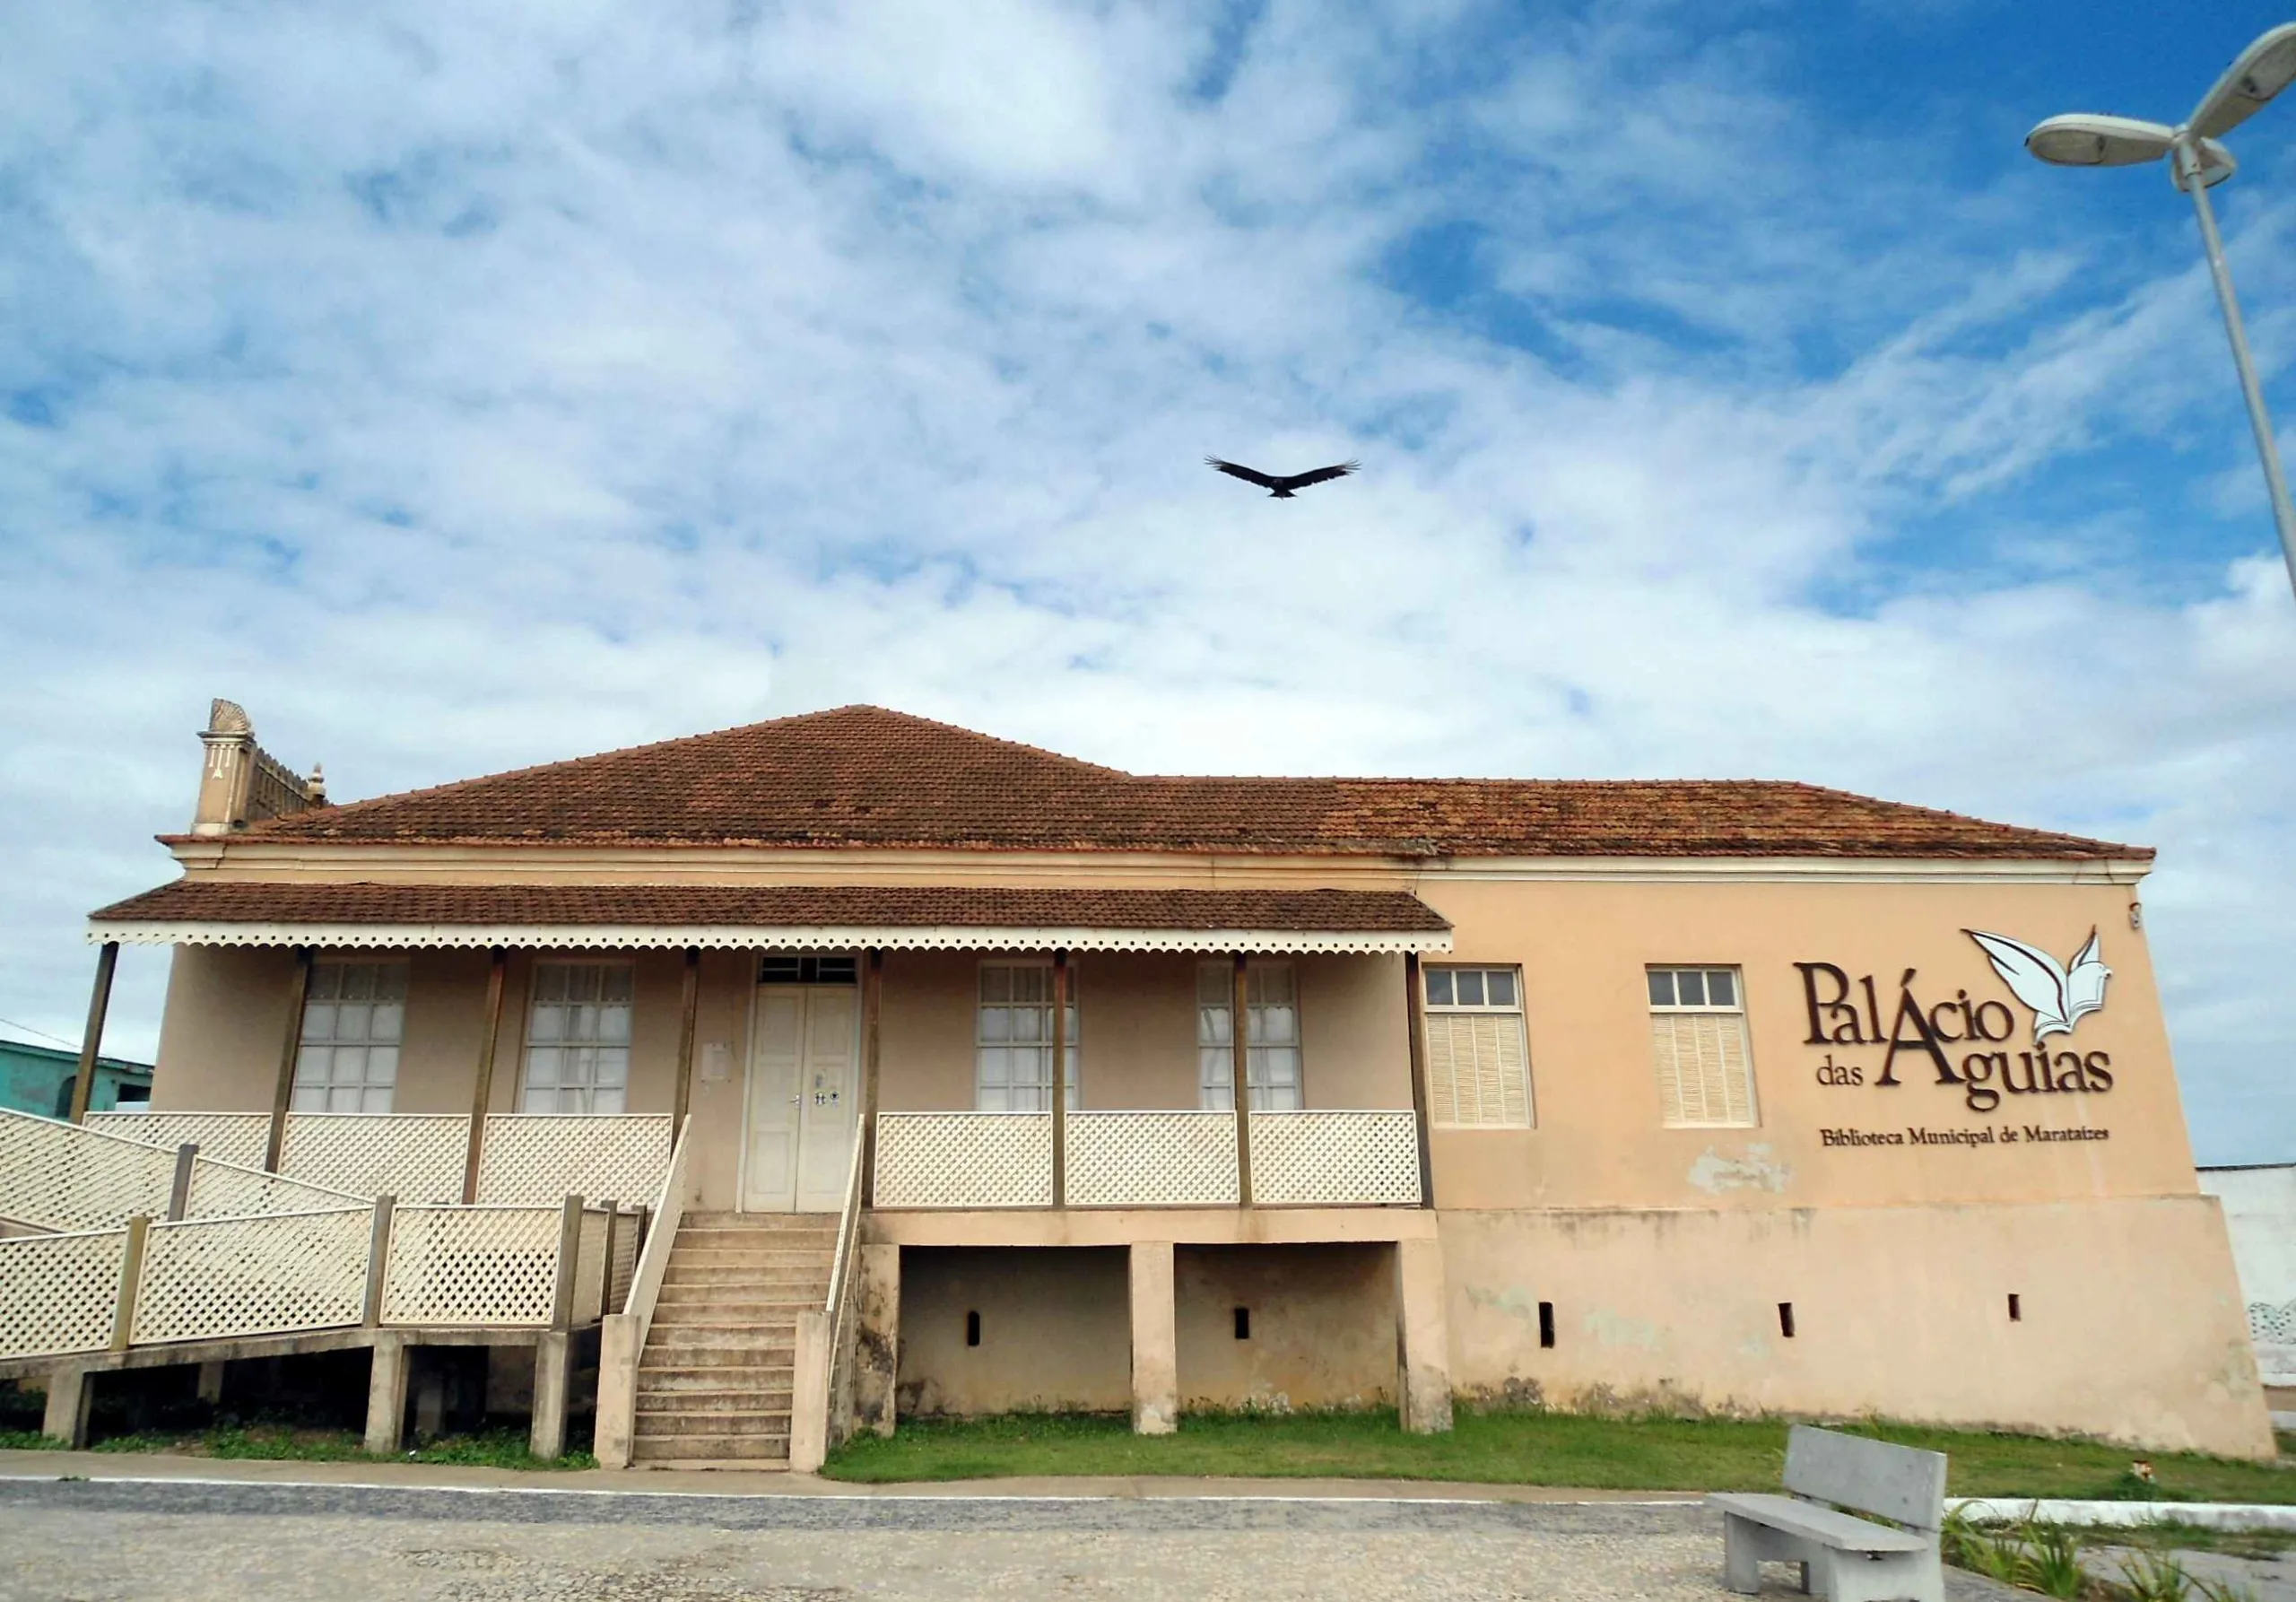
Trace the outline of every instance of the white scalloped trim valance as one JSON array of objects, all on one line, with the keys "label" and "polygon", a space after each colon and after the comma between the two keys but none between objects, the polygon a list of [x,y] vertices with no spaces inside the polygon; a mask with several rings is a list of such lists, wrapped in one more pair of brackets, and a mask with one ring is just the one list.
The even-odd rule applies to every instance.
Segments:
[{"label": "white scalloped trim valance", "polygon": [[370,925],[140,921],[101,922],[91,919],[86,937],[90,944],[394,949],[430,948],[844,950],[1084,951],[1288,953],[1448,953],[1453,948],[1449,931],[1384,932],[933,927],[816,927]]}]

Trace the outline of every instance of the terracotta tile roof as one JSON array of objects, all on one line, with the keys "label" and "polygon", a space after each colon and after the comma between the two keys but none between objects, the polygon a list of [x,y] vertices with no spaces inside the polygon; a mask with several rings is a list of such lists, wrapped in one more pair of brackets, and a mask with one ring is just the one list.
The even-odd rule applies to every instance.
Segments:
[{"label": "terracotta tile roof", "polygon": [[255,842],[668,845],[1364,854],[1415,858],[1460,855],[2092,858],[2149,859],[2149,849],[2013,826],[1791,782],[1143,777],[883,709],[863,706],[797,716],[257,823],[232,838]]},{"label": "terracotta tile roof", "polygon": [[1440,914],[1403,892],[1144,889],[1103,890],[980,887],[408,884],[371,883],[266,883],[182,879],[92,913],[95,923],[249,923],[298,925],[448,925],[558,927],[687,927],[789,928],[918,927],[1160,929],[1437,934],[1451,927]]}]

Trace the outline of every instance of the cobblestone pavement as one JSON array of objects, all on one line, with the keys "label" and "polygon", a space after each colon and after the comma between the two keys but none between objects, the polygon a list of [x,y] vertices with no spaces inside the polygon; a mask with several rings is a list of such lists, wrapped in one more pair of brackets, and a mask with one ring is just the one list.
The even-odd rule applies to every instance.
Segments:
[{"label": "cobblestone pavement", "polygon": [[[68,1602],[265,1602],[274,1598],[353,1602],[825,1602],[1017,1596],[1035,1602],[1099,1598],[1408,1602],[1415,1598],[1722,1599],[1718,1523],[1696,1505],[1364,1502],[724,1497],[457,1492],[330,1486],[0,1481],[0,1598]],[[2000,1594],[1954,1577],[1956,1602]]]}]

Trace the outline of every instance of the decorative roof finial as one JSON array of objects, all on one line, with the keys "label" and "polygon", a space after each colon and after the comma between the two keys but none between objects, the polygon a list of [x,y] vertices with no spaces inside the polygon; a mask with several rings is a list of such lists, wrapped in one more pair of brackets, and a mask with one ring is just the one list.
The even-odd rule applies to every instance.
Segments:
[{"label": "decorative roof finial", "polygon": [[253,736],[252,724],[245,710],[237,703],[226,699],[215,698],[212,701],[209,727],[205,732],[214,735],[230,735]]}]

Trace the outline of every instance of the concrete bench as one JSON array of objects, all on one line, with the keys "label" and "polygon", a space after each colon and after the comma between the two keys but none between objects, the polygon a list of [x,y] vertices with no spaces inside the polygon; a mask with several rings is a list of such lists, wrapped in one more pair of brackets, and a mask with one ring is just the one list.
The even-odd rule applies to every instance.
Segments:
[{"label": "concrete bench", "polygon": [[[1726,1583],[1732,1591],[1751,1594],[1760,1590],[1759,1564],[1766,1561],[1800,1563],[1802,1590],[1839,1602],[1944,1602],[1939,1537],[1947,1463],[1945,1456],[1801,1425],[1790,1432],[1784,1482],[1787,1494],[1716,1493],[1706,1501],[1724,1514]],[[1837,1508],[1876,1515],[1903,1528],[1875,1523]]]}]

